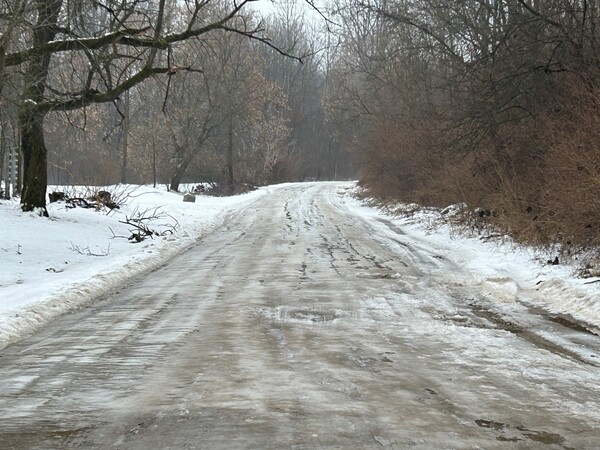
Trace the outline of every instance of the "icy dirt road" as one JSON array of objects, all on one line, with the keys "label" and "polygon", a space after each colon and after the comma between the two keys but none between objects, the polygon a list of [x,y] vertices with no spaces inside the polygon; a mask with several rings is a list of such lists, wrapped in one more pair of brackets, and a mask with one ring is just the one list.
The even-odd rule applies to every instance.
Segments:
[{"label": "icy dirt road", "polygon": [[223,226],[165,266],[90,307],[58,319],[38,333],[0,351],[0,449],[100,448],[147,449],[413,448],[422,449],[599,448],[600,439],[600,337],[573,321],[480,293],[468,272],[440,255],[424,241],[415,241],[383,218],[355,215],[356,203],[346,195],[347,184],[284,185],[229,218]]}]

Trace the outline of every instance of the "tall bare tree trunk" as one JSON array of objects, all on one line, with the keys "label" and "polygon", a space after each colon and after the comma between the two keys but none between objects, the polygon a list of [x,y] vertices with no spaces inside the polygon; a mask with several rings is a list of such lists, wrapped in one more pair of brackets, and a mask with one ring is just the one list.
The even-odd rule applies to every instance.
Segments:
[{"label": "tall bare tree trunk", "polygon": [[156,147],[154,135],[152,137],[152,145],[153,159],[152,163],[153,181],[153,187],[156,188],[157,182],[157,175],[156,154]]},{"label": "tall bare tree trunk", "polygon": [[24,170],[23,177],[23,188],[21,202],[23,211],[32,211],[37,208],[41,208],[41,214],[47,217],[46,202],[47,170],[47,152],[44,140],[43,129],[44,114],[38,112],[33,109],[25,107],[19,117],[19,124],[21,132],[21,149],[23,157]]},{"label": "tall bare tree trunk", "polygon": [[128,139],[130,128],[130,94],[128,90],[122,95],[124,96],[123,105],[123,114],[122,137],[122,156],[121,179],[121,183],[126,185],[127,181],[128,157]]},{"label": "tall bare tree trunk", "polygon": [[15,197],[21,194],[23,182],[23,160],[22,153],[17,148],[15,151],[16,177],[16,179],[13,188],[12,196]]},{"label": "tall bare tree trunk", "polygon": [[186,152],[183,148],[179,148],[176,153],[178,156],[175,169],[173,174],[171,178],[169,190],[179,192],[179,186],[189,166],[193,159],[196,154],[194,151],[188,151]]},{"label": "tall bare tree trunk", "polygon": [[9,162],[11,154],[7,151],[4,133],[4,128],[0,122],[0,180],[4,180],[5,184],[3,189],[0,184],[0,191],[4,190],[4,198],[9,199],[11,195],[10,186],[10,179]]},{"label": "tall bare tree trunk", "polygon": [[233,194],[234,190],[234,184],[233,159],[233,120],[232,113],[233,112],[229,111],[228,125],[227,148],[226,162],[228,175],[228,184],[227,189],[229,194]]},{"label": "tall bare tree trunk", "polygon": [[183,163],[181,164],[180,164],[176,167],[170,182],[169,189],[170,191],[179,192],[179,186],[183,177],[186,168]]},{"label": "tall bare tree trunk", "polygon": [[[51,56],[50,52],[32,59],[25,71],[24,81],[25,79],[24,100],[19,115],[19,124],[21,136],[21,149],[23,157],[23,188],[21,200],[21,206],[24,211],[32,211],[39,208],[44,216],[48,216],[46,207],[47,167],[47,152],[44,139],[43,123],[46,112],[42,111],[38,103],[43,101]],[[53,40],[56,35],[58,18],[62,7],[62,0],[37,0],[37,19],[33,35],[33,47],[39,47]]]}]

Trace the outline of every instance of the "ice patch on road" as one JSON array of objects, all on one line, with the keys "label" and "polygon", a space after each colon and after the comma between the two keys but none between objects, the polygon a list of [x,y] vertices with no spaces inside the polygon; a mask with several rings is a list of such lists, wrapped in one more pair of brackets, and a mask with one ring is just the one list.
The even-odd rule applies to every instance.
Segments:
[{"label": "ice patch on road", "polygon": [[312,308],[301,308],[281,305],[274,308],[261,308],[257,311],[259,315],[271,321],[287,323],[297,323],[312,325],[330,323],[334,323],[339,319],[347,316],[343,311],[327,309],[323,310]]}]

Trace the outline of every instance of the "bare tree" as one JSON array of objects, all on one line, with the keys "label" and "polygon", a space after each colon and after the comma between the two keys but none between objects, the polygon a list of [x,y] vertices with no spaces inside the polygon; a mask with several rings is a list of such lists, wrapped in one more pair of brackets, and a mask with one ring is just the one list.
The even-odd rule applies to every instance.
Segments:
[{"label": "bare tree", "polygon": [[[23,100],[19,117],[24,165],[24,183],[21,201],[24,210],[29,211],[40,207],[45,215],[46,168],[47,164],[43,130],[44,117],[51,110],[75,110],[96,103],[113,102],[134,86],[155,75],[172,75],[190,68],[185,62],[176,65],[169,59],[169,49],[187,40],[201,37],[219,30],[225,31],[264,41],[268,46],[268,41],[260,35],[260,27],[251,27],[244,21],[233,21],[251,0],[223,2],[215,9],[210,1],[187,0],[179,4],[158,0],[149,1],[129,0],[116,0],[69,2],[61,0],[32,0],[33,9],[26,18],[32,25],[25,40],[25,47],[12,52],[3,52],[4,67],[22,66],[24,73],[24,85]],[[77,59],[88,62],[84,71],[78,65],[72,65],[76,72],[67,84],[49,85],[49,75],[53,60],[59,57],[68,64]],[[182,14],[172,21],[167,20],[176,10]]]},{"label": "bare tree", "polygon": [[[145,106],[133,119],[134,135],[133,141],[135,166],[144,165],[147,174],[150,168],[142,159],[158,161],[161,174],[168,172],[170,190],[177,190],[184,178],[222,183],[228,193],[239,186],[239,182],[259,184],[271,181],[273,172],[285,153],[289,131],[287,124],[287,103],[279,88],[264,75],[266,68],[258,45],[252,45],[245,37],[224,33],[215,33],[199,42],[192,41],[179,46],[172,54],[173,59],[186,58],[194,68],[167,81],[168,96],[164,96],[165,86],[160,80],[155,80],[138,90],[143,97],[134,101]],[[157,142],[163,151],[155,159]],[[145,148],[153,150],[151,155],[142,156]],[[243,17],[249,22],[251,17]]]}]

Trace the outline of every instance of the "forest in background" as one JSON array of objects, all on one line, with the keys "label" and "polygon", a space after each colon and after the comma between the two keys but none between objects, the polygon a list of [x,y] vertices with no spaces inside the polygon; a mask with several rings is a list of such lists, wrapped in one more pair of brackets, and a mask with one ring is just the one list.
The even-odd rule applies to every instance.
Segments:
[{"label": "forest in background", "polygon": [[[160,183],[175,189],[184,181],[213,181],[232,193],[243,185],[359,176],[366,193],[385,202],[413,202],[425,206],[460,205],[459,221],[466,225],[514,237],[517,241],[542,246],[559,245],[565,256],[597,255],[600,247],[600,3],[596,0],[334,0],[315,4],[309,0],[276,2],[275,12],[263,19],[249,7],[252,1],[159,0],[0,0],[1,162],[5,180],[9,179],[22,148],[37,148],[42,127],[48,182],[61,184]],[[41,206],[39,192],[31,196],[25,188],[21,199],[25,209]],[[31,166],[41,174],[35,157]]]},{"label": "forest in background", "polygon": [[[69,184],[160,183],[176,191],[182,182],[205,182],[220,186],[224,193],[238,192],[247,186],[289,181],[340,179],[354,176],[348,155],[325,116],[324,105],[331,88],[329,76],[330,56],[324,45],[323,24],[305,17],[313,9],[308,2],[288,1],[279,3],[265,19],[250,7],[253,1],[159,0],[0,0],[2,102],[1,129],[3,179],[23,188],[23,208],[44,207],[45,195],[27,199],[29,171],[27,149],[42,141],[42,137],[25,138],[25,134],[43,127],[43,143],[47,179],[41,184]],[[34,110],[30,124],[23,121],[29,109]],[[40,115],[43,125],[34,124]]]}]

